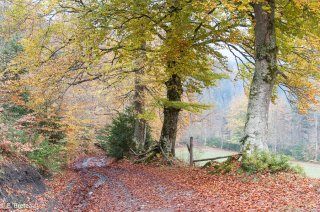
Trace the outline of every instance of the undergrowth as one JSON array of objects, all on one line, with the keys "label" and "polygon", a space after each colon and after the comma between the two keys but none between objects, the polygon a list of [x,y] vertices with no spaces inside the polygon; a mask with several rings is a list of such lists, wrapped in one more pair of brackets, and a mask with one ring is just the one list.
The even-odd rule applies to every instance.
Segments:
[{"label": "undergrowth", "polygon": [[235,172],[239,174],[245,173],[250,175],[260,173],[266,173],[275,174],[281,172],[287,172],[299,174],[304,175],[303,168],[297,165],[290,164],[290,157],[283,155],[276,154],[269,152],[265,151],[261,151],[255,150],[251,154],[245,153],[240,157],[230,157],[225,161],[221,163],[215,162],[209,162],[202,167],[208,169],[209,173],[214,174],[225,174],[231,172]]},{"label": "undergrowth", "polygon": [[277,154],[265,151],[256,151],[258,150],[254,151],[250,154],[244,154],[242,159],[241,162],[241,167],[240,165],[241,170],[250,174],[252,173],[263,172],[267,172],[273,174],[279,172],[291,172],[301,174],[303,174],[303,169],[299,166],[295,166],[291,164],[290,163],[291,158],[285,155]]},{"label": "undergrowth", "polygon": [[17,105],[13,103],[9,103],[1,106],[3,110],[0,114],[0,156],[23,157],[32,161],[35,166],[45,173],[54,173],[60,171],[65,162],[65,146],[64,142],[65,134],[61,125],[59,125],[57,120],[48,119],[47,116],[36,114],[22,105]]},{"label": "undergrowth", "polygon": [[38,147],[38,148],[27,154],[28,158],[32,160],[36,165],[40,167],[41,171],[45,173],[54,173],[59,172],[66,162],[65,148],[63,144],[57,143],[52,143],[48,140],[44,140]]},{"label": "undergrowth", "polygon": [[[134,132],[134,127],[136,118],[131,108],[127,108],[124,112],[120,113],[115,117],[113,119],[111,125],[105,127],[98,132],[97,139],[101,147],[111,156],[118,159],[127,158],[131,157],[131,150],[136,150],[135,143],[133,140]],[[145,149],[153,142],[151,136],[151,131],[149,126],[147,126],[146,134],[146,138]]]}]

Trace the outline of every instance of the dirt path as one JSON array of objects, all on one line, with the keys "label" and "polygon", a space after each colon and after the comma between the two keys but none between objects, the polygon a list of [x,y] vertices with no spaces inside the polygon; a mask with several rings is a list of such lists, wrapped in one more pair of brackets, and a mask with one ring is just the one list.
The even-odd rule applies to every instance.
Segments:
[{"label": "dirt path", "polygon": [[268,175],[253,176],[223,175],[209,175],[205,170],[182,167],[165,167],[137,165],[127,161],[113,163],[105,157],[88,157],[77,161],[74,166],[48,183],[51,190],[47,193],[44,201],[38,201],[43,203],[40,211],[70,211],[74,212],[81,211],[121,211],[211,211],[290,211],[294,210],[301,211],[320,211],[320,181],[301,177],[295,175],[283,173],[276,176]]},{"label": "dirt path", "polygon": [[[138,170],[128,167],[124,168],[108,164],[108,158],[103,163],[103,158],[91,158],[91,162],[87,163],[90,158],[86,158],[76,162],[72,177],[68,181],[64,190],[57,194],[55,198],[51,199],[43,211],[134,211],[189,211],[195,197],[199,198],[199,194],[195,191],[179,185],[142,170]],[[99,160],[99,164],[95,163]]]}]

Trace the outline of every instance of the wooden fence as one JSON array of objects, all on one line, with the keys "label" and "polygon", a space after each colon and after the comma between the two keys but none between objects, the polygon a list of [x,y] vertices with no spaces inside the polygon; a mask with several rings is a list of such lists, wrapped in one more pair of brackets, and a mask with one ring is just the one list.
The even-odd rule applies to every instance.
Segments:
[{"label": "wooden fence", "polygon": [[215,157],[211,158],[199,159],[195,160],[194,158],[193,151],[194,146],[193,143],[193,137],[190,137],[190,142],[191,143],[187,144],[187,146],[189,153],[189,165],[191,166],[195,166],[193,165],[197,162],[201,162],[206,161],[215,160],[231,157],[239,156],[243,155],[241,153],[233,155],[223,156]]}]

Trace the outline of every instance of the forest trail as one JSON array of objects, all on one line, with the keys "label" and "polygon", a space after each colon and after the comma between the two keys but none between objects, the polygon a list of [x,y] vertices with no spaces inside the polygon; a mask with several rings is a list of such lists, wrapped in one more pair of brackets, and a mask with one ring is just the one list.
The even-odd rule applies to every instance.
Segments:
[{"label": "forest trail", "polygon": [[[63,210],[64,211],[191,211],[204,210],[203,206],[201,194],[194,190],[177,184],[166,179],[162,179],[158,176],[144,170],[135,169],[134,167],[119,167],[112,164],[112,160],[102,156],[90,157],[81,159],[75,162],[70,171],[72,172],[71,176],[67,181],[64,189],[48,202],[44,210],[49,211]],[[213,198],[205,204],[213,206],[214,202],[219,203]],[[197,209],[196,198],[201,206]],[[214,210],[209,208],[206,211]]]},{"label": "forest trail", "polygon": [[63,173],[47,181],[48,192],[37,200],[38,211],[136,211],[240,211],[272,210],[273,211],[297,209],[295,210],[320,211],[320,181],[285,173],[276,176],[270,175],[255,175],[246,177],[242,175],[210,175],[204,169],[174,166],[170,167],[165,166],[136,164],[126,160],[116,162],[108,157],[99,155],[91,157],[87,156],[77,160]]}]

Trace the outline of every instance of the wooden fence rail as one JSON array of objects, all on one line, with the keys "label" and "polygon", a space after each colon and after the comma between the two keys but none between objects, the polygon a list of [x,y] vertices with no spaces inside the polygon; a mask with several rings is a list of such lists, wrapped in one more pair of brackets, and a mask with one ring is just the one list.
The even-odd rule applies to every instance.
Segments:
[{"label": "wooden fence rail", "polygon": [[189,164],[190,166],[194,166],[194,163],[199,162],[207,161],[211,160],[215,160],[231,157],[235,157],[240,156],[238,157],[242,156],[242,153],[234,154],[235,155],[222,156],[210,158],[200,159],[194,160],[193,155],[193,137],[190,137],[190,143],[186,145],[188,146],[187,147],[189,152],[190,157],[189,158]]}]

